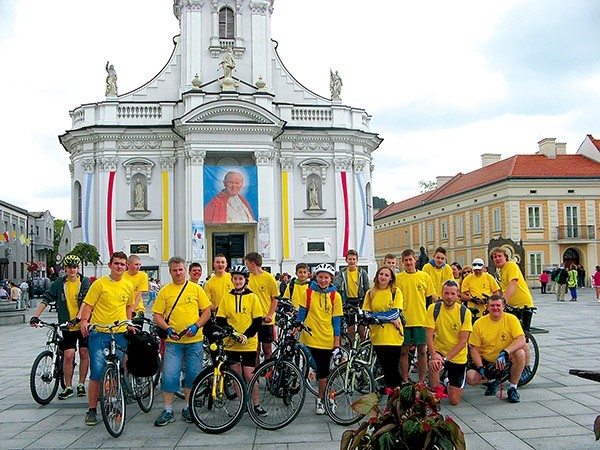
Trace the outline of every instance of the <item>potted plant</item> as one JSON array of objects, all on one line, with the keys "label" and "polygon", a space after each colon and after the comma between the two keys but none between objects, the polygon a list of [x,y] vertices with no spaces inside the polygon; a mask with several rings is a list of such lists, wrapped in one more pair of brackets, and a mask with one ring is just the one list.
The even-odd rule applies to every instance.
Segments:
[{"label": "potted plant", "polygon": [[362,397],[352,405],[353,409],[367,418],[356,430],[348,430],[343,433],[341,443],[340,450],[369,450],[424,449],[465,450],[466,446],[464,435],[458,424],[449,417],[444,417],[439,411],[439,400],[445,395],[440,391],[432,394],[423,384],[411,384],[392,390],[388,390],[388,403],[383,411],[379,406],[379,396],[375,393],[370,393]]}]

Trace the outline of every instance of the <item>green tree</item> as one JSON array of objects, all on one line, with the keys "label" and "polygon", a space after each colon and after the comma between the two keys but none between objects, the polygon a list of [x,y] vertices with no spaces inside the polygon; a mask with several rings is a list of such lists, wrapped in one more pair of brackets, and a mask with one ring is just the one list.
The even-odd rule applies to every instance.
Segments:
[{"label": "green tree", "polygon": [[[95,266],[102,264],[98,250],[94,245],[86,243],[81,242],[77,243],[70,253],[77,255],[81,259],[84,266],[87,266],[89,262]],[[82,275],[83,273],[83,266],[82,268]]]},{"label": "green tree", "polygon": [[386,199],[374,196],[373,199],[373,208],[380,210],[388,206],[388,203]]},{"label": "green tree", "polygon": [[58,253],[58,249],[61,241],[64,228],[66,221],[61,219],[55,219],[54,222],[54,236],[53,240],[54,248],[54,257]]},{"label": "green tree", "polygon": [[437,187],[437,183],[436,181],[432,181],[418,180],[418,185],[421,189],[420,193],[423,193],[431,191],[436,189]]}]

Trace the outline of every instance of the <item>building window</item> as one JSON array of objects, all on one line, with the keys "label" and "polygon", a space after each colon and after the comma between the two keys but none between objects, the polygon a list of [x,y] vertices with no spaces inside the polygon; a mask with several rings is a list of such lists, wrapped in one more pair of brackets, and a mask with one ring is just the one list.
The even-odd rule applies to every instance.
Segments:
[{"label": "building window", "polygon": [[493,211],[493,231],[496,232],[500,232],[502,229],[502,220],[501,209],[499,208],[494,208]]},{"label": "building window", "polygon": [[427,241],[429,242],[433,242],[433,223],[428,223],[427,226]]},{"label": "building window", "polygon": [[565,220],[567,227],[567,237],[579,237],[579,206],[565,206]]},{"label": "building window", "polygon": [[387,249],[389,246],[388,236],[387,232],[384,236],[384,249]]},{"label": "building window", "polygon": [[232,9],[227,7],[223,7],[219,12],[219,39],[234,39],[235,35],[234,24],[234,13]]},{"label": "building window", "polygon": [[528,205],[527,208],[527,227],[531,229],[532,228],[541,228],[541,207],[538,205]]},{"label": "building window", "polygon": [[76,209],[74,217],[75,218],[73,226],[76,227],[82,227],[82,192],[81,185],[77,180],[74,185],[74,194],[76,202]]},{"label": "building window", "polygon": [[459,238],[463,238],[464,236],[464,229],[463,218],[464,217],[460,216],[456,218],[456,237]]},{"label": "building window", "polygon": [[448,238],[447,227],[447,223],[446,221],[442,221],[441,224],[441,236],[442,240],[447,240]]},{"label": "building window", "polygon": [[310,252],[324,252],[325,250],[325,243],[322,241],[318,241],[316,242],[308,242],[307,245],[307,251]]},{"label": "building window", "polygon": [[473,234],[477,235],[481,235],[481,214],[479,213],[474,213],[473,218]]},{"label": "building window", "polygon": [[409,234],[408,230],[405,230],[404,233],[404,239],[403,244],[404,246],[408,246],[409,244]]},{"label": "building window", "polygon": [[394,247],[398,247],[399,243],[398,242],[398,234],[395,230],[394,233]]},{"label": "building window", "polygon": [[367,225],[372,227],[373,223],[373,200],[371,191],[371,187],[370,183],[367,183],[365,190],[366,200],[366,205],[367,209],[366,214]]},{"label": "building window", "polygon": [[542,272],[542,266],[543,254],[540,252],[533,252],[529,254],[529,275],[533,277],[538,277]]}]

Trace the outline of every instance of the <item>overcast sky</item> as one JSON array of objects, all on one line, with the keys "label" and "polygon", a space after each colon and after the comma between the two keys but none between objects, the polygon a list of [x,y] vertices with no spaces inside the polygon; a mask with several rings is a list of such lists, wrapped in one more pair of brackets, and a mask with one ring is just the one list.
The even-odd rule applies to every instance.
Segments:
[{"label": "overcast sky", "polygon": [[[567,143],[567,152],[573,154],[588,133],[600,138],[600,2],[596,0],[504,0],[500,2],[431,0],[418,2],[401,0],[275,0],[271,33],[283,62],[298,81],[317,93],[329,98],[329,68],[338,70],[343,80],[342,103],[366,109],[372,116],[371,129],[385,139],[374,155],[375,172],[373,193],[391,202],[403,200],[419,193],[418,180],[432,181],[437,176],[468,172],[481,166],[481,153],[500,153],[503,158],[519,153],[534,154],[539,140],[550,136]],[[0,0],[0,56],[3,68],[0,73],[3,170],[0,175],[1,199],[32,211],[48,209],[56,218],[70,218],[70,189],[69,158],[56,137],[71,127],[69,111],[84,103],[103,101],[107,59],[117,68],[120,93],[131,91],[151,79],[166,63],[172,51],[172,37],[180,31],[169,0]]]}]

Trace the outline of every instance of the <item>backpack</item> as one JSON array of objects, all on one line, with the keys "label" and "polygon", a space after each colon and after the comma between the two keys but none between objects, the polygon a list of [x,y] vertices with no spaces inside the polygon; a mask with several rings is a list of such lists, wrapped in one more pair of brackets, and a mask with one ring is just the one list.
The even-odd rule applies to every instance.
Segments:
[{"label": "backpack", "polygon": [[566,284],[568,280],[568,272],[564,269],[561,268],[558,273],[558,274],[554,280],[556,282],[560,284]]},{"label": "backpack", "polygon": [[[310,307],[311,297],[313,290],[309,287],[306,292],[307,292],[306,311],[307,315],[308,314]],[[332,307],[332,311],[334,310],[333,309],[335,298],[336,291],[334,290],[333,289],[330,293],[330,298]]]},{"label": "backpack", "polygon": [[126,362],[128,372],[135,376],[142,377],[150,377],[155,375],[159,369],[159,361],[158,354],[159,348],[158,343],[154,337],[146,331],[139,331],[136,333],[126,333],[126,337],[128,341],[127,353],[128,357]]},{"label": "backpack", "polygon": [[[435,304],[434,309],[434,321],[436,321],[440,313],[442,304],[443,302],[440,301]],[[465,317],[467,309],[467,307],[463,304],[461,304],[460,312],[461,324],[461,326],[464,322]]]}]

